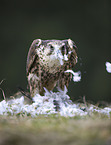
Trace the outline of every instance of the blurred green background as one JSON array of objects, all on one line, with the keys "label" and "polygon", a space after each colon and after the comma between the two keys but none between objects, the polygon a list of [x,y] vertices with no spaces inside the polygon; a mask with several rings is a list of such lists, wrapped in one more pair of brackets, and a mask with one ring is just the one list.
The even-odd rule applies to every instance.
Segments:
[{"label": "blurred green background", "polygon": [[[46,39],[64,39],[71,38],[76,44],[78,48],[78,56],[79,58],[78,63],[74,69],[75,72],[80,70],[82,74],[82,78],[81,82],[76,83],[72,82],[70,83],[68,93],[74,101],[85,95],[87,100],[91,100],[95,102],[102,101],[111,101],[111,74],[108,73],[105,68],[105,62],[107,61],[111,62],[111,14],[111,0],[95,0],[91,1],[87,0],[57,0],[55,1],[51,0],[43,1],[31,0],[23,1],[5,0],[1,0],[0,5],[0,82],[2,79],[6,79],[0,87],[4,90],[6,96],[12,95],[18,91],[17,87],[20,86],[25,89],[27,88],[27,83],[25,67],[26,67],[26,59],[29,48],[33,40],[37,38]],[[0,97],[3,95],[0,91]]]}]

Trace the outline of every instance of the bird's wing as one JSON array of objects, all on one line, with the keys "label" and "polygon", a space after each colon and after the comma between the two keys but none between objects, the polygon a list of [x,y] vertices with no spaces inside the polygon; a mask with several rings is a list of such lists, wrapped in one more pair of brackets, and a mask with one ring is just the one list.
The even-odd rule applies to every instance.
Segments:
[{"label": "bird's wing", "polygon": [[40,45],[40,41],[42,40],[39,39],[37,39],[33,41],[30,47],[27,58],[26,67],[26,74],[28,75],[31,71],[34,66],[35,62],[36,64],[38,60],[39,62],[38,58],[39,60],[36,50],[39,45]]},{"label": "bird's wing", "polygon": [[62,74],[61,74],[59,79],[58,82],[58,88],[59,88],[64,91],[65,87],[65,85],[67,89],[70,81],[71,81],[72,75],[73,74],[68,73],[64,73]]}]

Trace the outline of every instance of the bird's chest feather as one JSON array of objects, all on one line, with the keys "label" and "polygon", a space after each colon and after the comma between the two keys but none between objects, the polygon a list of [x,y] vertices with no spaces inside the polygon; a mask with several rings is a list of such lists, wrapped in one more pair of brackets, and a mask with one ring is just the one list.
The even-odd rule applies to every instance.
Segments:
[{"label": "bird's chest feather", "polygon": [[63,68],[63,65],[61,65],[59,58],[56,57],[55,54],[51,55],[46,55],[46,53],[39,53],[39,62],[41,66],[42,67],[46,69],[48,69],[46,70],[50,73],[54,73],[57,72]]},{"label": "bird's chest feather", "polygon": [[53,59],[49,56],[44,56],[46,57],[41,57],[39,58],[39,62],[41,66],[42,67],[48,70],[49,73],[53,73],[58,72],[61,68],[62,70],[63,65],[62,67],[58,59]]}]

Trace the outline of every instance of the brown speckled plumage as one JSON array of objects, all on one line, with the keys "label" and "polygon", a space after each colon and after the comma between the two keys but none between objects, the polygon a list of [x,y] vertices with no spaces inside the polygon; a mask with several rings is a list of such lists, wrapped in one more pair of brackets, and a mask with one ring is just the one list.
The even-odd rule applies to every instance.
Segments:
[{"label": "brown speckled plumage", "polygon": [[70,39],[64,40],[45,40],[37,39],[33,41],[29,50],[27,58],[26,71],[28,80],[29,90],[30,88],[30,93],[32,97],[37,93],[38,93],[41,95],[45,94],[44,93],[44,86],[48,91],[53,90],[53,89],[56,85],[62,89],[63,90],[64,90],[64,86],[68,87],[69,83],[71,80],[72,75],[69,73],[65,73],[63,72],[69,69],[72,69],[77,62],[77,57],[76,46],[74,42]]}]

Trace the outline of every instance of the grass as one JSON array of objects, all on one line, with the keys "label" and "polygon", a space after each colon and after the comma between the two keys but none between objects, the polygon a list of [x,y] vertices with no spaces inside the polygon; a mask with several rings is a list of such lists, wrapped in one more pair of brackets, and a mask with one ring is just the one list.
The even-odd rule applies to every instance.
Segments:
[{"label": "grass", "polygon": [[[54,115],[52,114],[47,116],[45,115],[39,115],[33,119],[30,114],[28,117],[26,114],[21,113],[11,116],[11,113],[7,116],[1,115],[0,118],[0,145],[52,145],[111,145],[111,117],[108,117],[108,115],[102,113],[96,112],[89,113],[89,114],[85,116],[80,116],[76,115],[75,117],[65,117]],[[80,103],[80,108],[84,110],[88,111],[88,107],[84,97],[84,103]]]},{"label": "grass", "polygon": [[35,144],[42,145],[58,145],[56,144],[64,145],[68,144],[69,145],[109,145],[111,144],[111,119],[108,119],[104,117],[93,116],[91,117],[87,116],[83,118],[79,117],[69,118],[61,117],[57,117],[54,115],[50,115],[46,118],[44,115],[40,115],[36,118],[26,117],[18,116],[20,117],[14,116],[1,116],[0,119],[0,144],[4,145],[8,144],[9,145],[26,145],[24,144],[31,145],[29,144],[37,145]]}]

